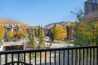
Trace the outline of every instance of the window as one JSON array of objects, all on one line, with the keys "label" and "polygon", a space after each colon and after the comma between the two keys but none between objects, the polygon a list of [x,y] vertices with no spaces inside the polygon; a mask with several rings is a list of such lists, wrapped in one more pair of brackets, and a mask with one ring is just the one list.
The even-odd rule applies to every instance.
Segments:
[{"label": "window", "polygon": [[92,12],[92,8],[91,4],[88,4],[88,14]]}]

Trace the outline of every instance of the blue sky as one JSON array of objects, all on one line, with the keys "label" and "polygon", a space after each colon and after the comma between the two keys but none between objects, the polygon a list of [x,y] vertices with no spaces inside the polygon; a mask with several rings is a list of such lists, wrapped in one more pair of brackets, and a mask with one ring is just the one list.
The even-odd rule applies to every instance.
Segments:
[{"label": "blue sky", "polygon": [[24,22],[31,25],[45,25],[51,23],[63,21],[75,21],[76,19],[75,15],[72,14],[71,11],[77,11],[77,9],[83,9],[84,7],[84,0],[0,0],[0,18],[8,18],[23,22]]}]

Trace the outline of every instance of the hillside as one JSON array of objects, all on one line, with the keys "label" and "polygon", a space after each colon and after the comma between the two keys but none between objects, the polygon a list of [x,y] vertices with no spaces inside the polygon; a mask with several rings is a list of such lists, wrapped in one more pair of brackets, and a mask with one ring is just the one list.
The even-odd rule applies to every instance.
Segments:
[{"label": "hillside", "polygon": [[[2,41],[2,39],[5,39],[6,42],[8,42],[9,40],[13,40],[13,39],[21,39],[23,38],[26,37],[27,34],[29,34],[27,33],[27,29],[31,29],[33,27],[27,24],[14,20],[11,19],[0,19],[0,43]],[[14,26],[19,26],[19,28],[18,31],[15,31],[16,28]],[[8,27],[7,30],[4,28],[4,26],[7,26]],[[12,28],[9,25],[11,25],[12,26]],[[10,27],[10,31],[8,31]],[[9,27],[8,26],[9,26]],[[13,29],[14,29],[14,30]]]},{"label": "hillside", "polygon": [[59,22],[57,23],[51,23],[43,27],[46,29],[49,29],[57,24],[59,24],[63,26],[65,29],[67,25],[70,25],[74,23],[72,22]]},{"label": "hillside", "polygon": [[24,23],[11,19],[0,19],[0,26],[4,26],[6,24],[14,25],[18,25],[20,27],[32,27],[29,25]]}]

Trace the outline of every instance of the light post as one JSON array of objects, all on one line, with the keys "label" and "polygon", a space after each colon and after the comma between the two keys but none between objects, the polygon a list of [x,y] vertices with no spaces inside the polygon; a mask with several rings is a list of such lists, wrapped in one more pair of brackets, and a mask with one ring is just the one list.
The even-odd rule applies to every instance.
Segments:
[{"label": "light post", "polygon": [[51,47],[54,40],[54,36],[52,31],[54,31],[54,27],[52,27],[50,31],[49,29],[49,43],[50,41],[49,49]]}]

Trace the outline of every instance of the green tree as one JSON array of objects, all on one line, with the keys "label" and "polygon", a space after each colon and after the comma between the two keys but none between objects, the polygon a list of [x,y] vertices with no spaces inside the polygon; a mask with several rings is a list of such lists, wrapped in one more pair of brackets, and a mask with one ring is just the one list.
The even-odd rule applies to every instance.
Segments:
[{"label": "green tree", "polygon": [[45,42],[44,37],[45,39],[44,31],[42,27],[39,27],[38,31],[39,29],[38,36],[39,34],[38,39],[39,41],[38,48],[45,48]]},{"label": "green tree", "polygon": [[97,36],[95,32],[96,28],[93,26],[96,25],[86,21],[83,21],[81,22],[76,23],[75,27],[74,28],[74,36],[73,34],[74,38],[74,44],[76,45],[83,46],[92,45],[96,45],[97,41],[96,39],[97,39],[96,35]]},{"label": "green tree", "polygon": [[50,42],[53,42],[54,40],[54,30],[52,29],[53,30],[49,30],[49,36]]},{"label": "green tree", "polygon": [[29,47],[32,48],[36,48],[37,44],[36,46],[36,40],[35,35],[33,30],[32,28],[32,33],[31,31],[28,37],[29,39]]},{"label": "green tree", "polygon": [[71,13],[76,15],[78,22],[83,21],[84,16],[84,12],[80,9],[79,8],[78,12],[75,12],[71,11]]}]

